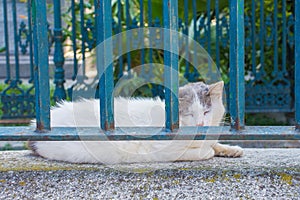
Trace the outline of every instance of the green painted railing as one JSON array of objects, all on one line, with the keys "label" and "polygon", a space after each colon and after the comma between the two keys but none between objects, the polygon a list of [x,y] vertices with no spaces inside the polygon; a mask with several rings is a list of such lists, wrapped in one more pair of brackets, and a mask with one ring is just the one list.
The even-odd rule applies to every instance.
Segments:
[{"label": "green painted railing", "polygon": [[[252,1],[245,2],[244,17],[244,27],[245,36],[243,48],[245,49],[245,72],[246,78],[245,90],[246,94],[245,105],[245,112],[294,112],[294,97],[293,91],[295,59],[294,52],[295,39],[294,35],[295,13],[295,1],[278,0],[272,1]],[[33,84],[34,70],[33,66],[32,13],[32,0],[25,3],[20,3],[15,0],[4,0],[1,5],[3,13],[3,31],[4,39],[1,44],[4,50],[1,54],[5,60],[1,67],[5,79],[4,88],[1,92],[2,112],[2,119],[19,118],[34,118],[34,91]],[[68,98],[64,86],[66,79],[64,64],[64,59],[71,59],[73,64],[72,79],[77,81],[77,85],[85,84],[86,64],[86,57],[96,44],[97,29],[95,25],[95,6],[88,7],[83,1],[76,2],[72,0],[69,5],[64,5],[68,9],[63,9],[58,0],[49,4],[47,19],[49,47],[53,53],[54,77],[55,90],[53,97],[56,101]],[[228,71],[230,58],[229,53],[229,23],[229,4],[216,0],[210,0],[205,3],[194,0],[186,0],[179,3],[178,31],[192,37],[203,46],[212,57],[221,72],[225,83],[229,81]],[[163,4],[159,1],[134,0],[135,4],[125,0],[113,1],[112,33],[116,34],[122,31],[140,27],[162,27],[163,21]],[[142,49],[138,54],[128,53],[119,57],[115,64],[114,78],[115,82],[125,74],[130,74],[132,68],[138,65],[155,62],[162,62],[158,57],[159,52],[153,49]],[[180,70],[188,81],[195,81],[201,79],[201,75],[186,61],[180,63]],[[154,96],[164,96],[162,87],[153,84],[151,91]],[[148,73],[139,73],[140,77],[146,79],[152,79],[156,77],[150,69]],[[68,50],[73,52],[71,58],[64,58],[66,53],[62,47],[72,45]],[[25,67],[20,59],[20,55],[28,56],[29,66]],[[126,49],[135,44],[132,38],[125,41]],[[24,8],[22,13],[17,13],[20,7],[27,6],[27,12]],[[72,98],[72,90],[76,84],[68,90],[69,98]],[[187,46],[180,52],[188,52],[192,47]],[[155,43],[163,43],[162,39],[153,38]],[[157,12],[160,5],[162,12]],[[12,10],[12,16],[7,14]],[[141,58],[137,63],[137,56]],[[77,69],[82,66],[79,73]],[[31,73],[23,73],[27,70]],[[139,10],[135,7],[132,5],[138,6]]]},{"label": "green painted railing", "polygon": [[[271,140],[284,139],[299,140],[299,132],[295,131],[299,126],[300,101],[299,78],[300,68],[299,45],[300,31],[299,0],[289,4],[285,1],[274,1],[271,8],[263,1],[255,1],[231,0],[229,5],[224,5],[219,1],[207,1],[205,11],[199,9],[195,0],[190,1],[164,0],[162,6],[162,15],[152,16],[154,11],[150,6],[157,5],[150,1],[134,15],[129,9],[133,6],[130,1],[116,1],[112,7],[110,0],[105,1],[95,0],[89,9],[84,6],[84,2],[80,1],[78,5],[72,0],[70,36],[75,63],[78,63],[79,53],[82,63],[82,69],[74,65],[74,73],[73,98],[77,86],[84,85],[88,89],[94,89],[92,95],[99,94],[100,100],[101,129],[99,139],[107,138],[116,140],[151,139],[185,139],[193,137],[195,139],[244,139],[249,140],[262,139]],[[125,77],[129,79],[133,77],[135,58],[139,57],[137,64],[141,65],[153,60],[149,67],[140,69],[145,73],[135,72],[143,78],[148,75],[148,80],[156,77],[154,64],[160,54],[164,54],[162,64],[170,68],[165,67],[164,78],[165,94],[162,87],[153,87],[152,94],[161,95],[166,99],[166,122],[165,130],[154,136],[139,137],[135,135],[136,129],[128,129],[125,134],[114,126],[112,102],[113,83],[119,78]],[[27,2],[31,15],[29,20],[32,24],[32,34],[29,34],[29,40],[33,39],[34,63],[32,67],[35,89],[35,104],[37,124],[36,130],[45,134],[34,133],[32,128],[1,128],[0,140],[16,140],[20,139],[45,140],[79,140],[78,134],[83,130],[88,136],[82,135],[89,140],[94,140],[96,129],[56,128],[51,129],[50,124],[49,47],[49,33],[45,0],[36,0]],[[178,128],[178,101],[176,97],[180,78],[178,74],[183,73],[188,81],[201,80],[206,73],[210,75],[206,77],[208,82],[218,79],[217,69],[222,72],[221,76],[225,81],[229,78],[229,112],[231,116],[231,127],[206,127]],[[54,0],[54,27],[53,31],[55,75],[54,81],[55,85],[54,99],[59,100],[66,98],[64,86],[64,65],[63,43],[65,38],[63,33],[68,31],[62,29],[60,6],[59,1]],[[244,115],[247,109],[253,111],[296,111],[296,127],[245,127],[244,120]],[[16,105],[22,105],[24,94],[21,86],[20,67],[16,65],[15,76],[8,76],[6,82],[8,88],[2,92],[1,100],[5,114],[13,113],[5,102],[5,98],[10,98],[11,102],[18,100]],[[85,83],[87,78],[85,60],[88,53],[96,46],[96,67],[98,71],[98,75],[93,83]],[[208,66],[207,71],[197,71],[199,57],[196,50],[200,43],[216,61],[216,66],[209,57],[205,57]],[[144,41],[145,33],[141,35],[139,27],[148,28],[150,50],[138,42]],[[196,42],[189,46],[189,40],[177,32],[183,32],[192,37]],[[118,40],[110,40],[116,33],[120,33],[127,30]],[[15,42],[21,40],[14,26]],[[18,63],[18,46],[14,50],[16,63]],[[7,74],[11,75],[9,61],[7,57]],[[90,14],[91,18],[87,18],[86,12],[94,9],[94,13]],[[7,19],[6,2],[4,2],[4,14]],[[229,77],[226,70],[225,64],[230,66]],[[140,5],[145,5],[143,0],[135,1]],[[271,70],[267,68],[271,56]],[[16,2],[12,0],[12,7],[16,8]],[[187,62],[189,55],[193,55],[191,61]],[[148,19],[143,15],[149,11]],[[5,24],[5,35],[9,34]],[[80,45],[76,42],[80,34]],[[292,63],[289,70],[287,62]],[[121,10],[125,5],[125,14]],[[292,52],[293,56],[288,55],[288,51]],[[245,80],[245,72],[249,80]],[[185,8],[182,13],[180,6]],[[223,61],[229,58],[229,63]],[[76,20],[79,15],[80,23]],[[7,44],[6,49],[10,51]],[[179,18],[183,16],[184,20]]]}]

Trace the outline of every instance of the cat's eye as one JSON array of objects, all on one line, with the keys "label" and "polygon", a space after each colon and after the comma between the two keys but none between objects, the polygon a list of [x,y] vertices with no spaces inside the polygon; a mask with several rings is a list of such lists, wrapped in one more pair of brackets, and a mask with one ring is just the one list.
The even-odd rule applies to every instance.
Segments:
[{"label": "cat's eye", "polygon": [[204,115],[206,115],[211,111],[206,111],[205,110]]},{"label": "cat's eye", "polygon": [[193,114],[191,113],[187,113],[183,115],[186,117],[188,116],[193,117]]}]

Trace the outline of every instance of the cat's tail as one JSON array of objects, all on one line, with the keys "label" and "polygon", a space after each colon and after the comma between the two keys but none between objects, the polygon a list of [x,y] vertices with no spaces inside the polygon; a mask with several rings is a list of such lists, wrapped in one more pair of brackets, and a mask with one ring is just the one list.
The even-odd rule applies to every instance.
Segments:
[{"label": "cat's tail", "polygon": [[33,155],[37,155],[38,156],[39,155],[37,151],[37,149],[35,145],[36,142],[34,141],[28,141],[26,146],[30,149],[28,150],[31,150]]},{"label": "cat's tail", "polygon": [[69,142],[71,141],[28,141],[28,146],[31,150],[33,154],[39,156],[52,160],[60,161],[64,161],[74,163],[100,163],[100,161],[90,153],[88,151],[83,144],[79,141]]},{"label": "cat's tail", "polygon": [[[29,145],[32,150],[34,154],[46,158],[50,160],[62,161],[74,163],[93,163],[112,164],[125,163],[144,162],[159,161],[163,161],[163,159],[157,159],[157,155],[154,153],[147,154],[147,150],[139,154],[140,149],[146,149],[144,145],[137,141],[116,141],[118,142],[112,141],[39,141],[37,142],[30,142]],[[154,145],[147,145],[151,148]]]},{"label": "cat's tail", "polygon": [[200,160],[205,160],[214,157],[214,151],[212,147],[217,141],[140,141],[39,141],[37,142],[29,142],[29,145],[35,155],[38,155],[51,160],[64,161],[74,163],[98,163],[107,164],[132,163],[166,162]]}]

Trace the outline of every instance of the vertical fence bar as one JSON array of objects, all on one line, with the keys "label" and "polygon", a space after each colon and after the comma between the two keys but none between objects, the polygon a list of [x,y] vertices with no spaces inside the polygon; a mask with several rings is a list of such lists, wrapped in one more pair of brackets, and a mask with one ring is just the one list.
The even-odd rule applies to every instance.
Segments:
[{"label": "vertical fence bar", "polygon": [[295,114],[296,126],[296,130],[300,130],[300,1],[298,0],[296,0],[295,3],[295,28],[294,32],[295,42]]},{"label": "vertical fence bar", "polygon": [[73,56],[74,61],[73,68],[73,73],[72,80],[75,80],[77,75],[78,70],[78,66],[77,53],[76,54],[77,49],[76,34],[76,22],[75,5],[75,0],[71,0],[71,7],[72,23],[72,40]]},{"label": "vertical fence bar", "polygon": [[95,0],[95,8],[96,30],[96,41],[97,67],[99,75],[100,81],[99,93],[100,95],[100,114],[101,128],[104,130],[110,130],[114,129],[113,103],[113,89],[114,85],[113,78],[113,67],[112,63],[113,59],[112,55],[113,55],[111,36],[112,36],[112,19],[111,0]]},{"label": "vertical fence bar", "polygon": [[[184,34],[186,35],[184,43],[185,45],[184,44],[185,49],[183,50],[185,50],[185,54],[188,55],[190,50],[189,47],[189,37],[188,39],[189,33],[189,19],[188,15],[189,11],[188,6],[189,4],[188,0],[184,0],[184,25],[185,23],[184,28]],[[190,76],[189,69],[190,65],[187,59],[185,61],[185,68],[184,77],[188,79],[188,81]]]},{"label": "vertical fence bar", "polygon": [[252,0],[251,9],[251,36],[252,50],[251,54],[252,60],[252,72],[254,76],[255,78],[256,76],[256,53],[257,55],[256,48],[256,20],[255,13],[256,5],[255,0]]},{"label": "vertical fence bar", "polygon": [[216,36],[216,42],[215,46],[216,50],[216,64],[219,69],[220,67],[220,17],[219,4],[219,0],[215,0],[215,7],[216,23],[216,33],[215,38]]},{"label": "vertical fence bar", "polygon": [[[273,18],[274,24],[273,36],[274,46],[274,67],[273,76],[277,76],[275,75],[277,74],[279,69],[278,68],[278,1],[276,0],[274,0],[274,20]],[[284,59],[283,57],[282,59]]]},{"label": "vertical fence bar", "polygon": [[36,108],[37,130],[39,131],[46,130],[50,130],[50,95],[49,78],[49,74],[48,53],[49,53],[47,28],[46,7],[46,0],[34,0],[32,6],[32,15],[34,29],[33,33],[34,43],[35,67],[35,82],[36,94],[35,92],[36,98]]},{"label": "vertical fence bar", "polygon": [[55,89],[53,99],[54,97],[55,101],[60,101],[66,99],[66,92],[64,88],[64,81],[65,83],[64,75],[64,71],[63,67],[64,63],[63,44],[63,38],[61,20],[61,7],[60,0],[55,0],[53,1],[54,15],[54,31],[53,29],[54,35],[54,44],[55,42],[54,56],[53,60],[55,65],[55,78],[54,76]]},{"label": "vertical fence bar", "polygon": [[85,78],[85,37],[86,39],[85,34],[85,28],[84,11],[84,0],[80,0],[79,4],[80,8],[80,23],[81,39],[81,60],[82,74]]},{"label": "vertical fence bar", "polygon": [[[131,58],[130,49],[131,41],[132,39],[130,35],[126,33],[126,48],[127,52],[128,52],[126,56],[127,56],[127,67],[128,75],[131,75]],[[126,30],[130,30],[131,29],[130,24],[130,18],[131,20],[130,13],[130,5],[129,0],[125,0],[126,19],[125,21],[126,25]]]},{"label": "vertical fence bar", "polygon": [[[139,36],[141,43],[141,63],[142,65],[145,64],[145,56],[144,41],[143,43],[144,39],[144,35],[143,30],[140,30],[139,32]],[[143,0],[140,0],[140,28],[144,28],[144,7]],[[144,70],[144,66],[142,69]]]},{"label": "vertical fence bar", "polygon": [[17,21],[16,0],[13,0],[12,3],[13,19],[14,38],[14,47],[15,63],[15,78],[17,82],[21,81],[19,79],[19,57],[18,44],[18,40],[17,25]]},{"label": "vertical fence bar", "polygon": [[[265,27],[264,10],[264,1],[262,0],[260,0],[260,31],[259,35],[260,51],[260,62],[261,68],[259,72],[260,76],[261,74],[265,75],[264,66],[265,58],[264,54],[265,40]],[[258,77],[261,78],[263,77]]]},{"label": "vertical fence bar", "polygon": [[[207,39],[206,43],[207,41],[207,51],[210,56],[211,54],[211,2],[210,0],[206,0],[206,10],[207,24],[206,22],[207,29],[207,33],[204,34],[207,34],[206,39]],[[209,65],[209,69],[211,70],[211,68]]]},{"label": "vertical fence bar", "polygon": [[166,113],[166,129],[173,131],[179,128],[178,103],[178,97],[177,99],[179,82],[178,81],[178,50],[179,46],[178,41],[178,0],[164,0],[163,4],[164,26],[165,29],[164,34],[164,63],[165,67],[164,71],[165,87],[165,99],[166,105],[165,109]]},{"label": "vertical fence bar", "polygon": [[31,4],[32,16],[31,22],[32,26],[32,31],[33,29],[32,36],[33,43],[34,67],[34,78],[35,96],[35,103],[36,119],[36,123],[37,131],[40,127],[39,124],[41,120],[40,106],[39,101],[39,95],[40,91],[38,77],[38,69],[35,67],[38,66],[38,54],[37,35],[36,16],[36,5],[35,0],[33,0]]},{"label": "vertical fence bar", "polygon": [[192,1],[192,5],[193,21],[193,25],[194,37],[193,39],[197,41],[198,37],[197,39],[197,14],[196,9],[197,7],[196,0],[194,0]]},{"label": "vertical fence bar", "polygon": [[[121,33],[122,31],[122,5],[121,0],[118,0],[117,4],[118,6],[118,11],[117,15],[118,21],[118,33]],[[122,77],[123,75],[123,55],[118,58],[119,71],[118,74],[118,79]],[[118,36],[118,54],[121,55],[122,49],[122,38],[121,40]]]},{"label": "vertical fence bar", "polygon": [[[287,28],[286,11],[286,0],[282,0],[282,70],[285,76],[287,72],[286,67],[286,63],[287,55],[286,57],[287,47]],[[276,36],[275,39],[276,41]]]},{"label": "vertical fence bar", "polygon": [[10,66],[9,49],[8,26],[7,7],[7,1],[5,0],[3,0],[3,12],[4,24],[3,22],[4,26],[4,34],[5,44],[6,66],[6,74],[7,72],[5,83],[8,83],[10,80]]},{"label": "vertical fence bar", "polygon": [[[192,3],[193,22],[193,26],[194,38],[193,38],[194,40],[200,42],[198,41],[200,34],[200,29],[199,27],[199,32],[198,34],[197,21],[197,4],[196,0],[193,0]],[[190,74],[190,78],[189,81],[195,81],[195,73],[197,73],[197,70],[193,70],[192,75],[192,77]],[[196,43],[193,43],[193,47],[192,47],[194,52],[196,52]],[[196,63],[197,61],[197,56],[193,56],[193,62]],[[189,73],[191,73],[190,71]]]},{"label": "vertical fence bar", "polygon": [[[30,78],[28,82],[31,83],[34,81],[34,73],[33,56],[33,41],[32,36],[31,38],[30,36],[29,43],[29,49],[30,65]],[[31,25],[32,17],[31,7],[32,1],[30,0],[28,0],[27,4],[28,20],[28,25],[29,35],[31,36],[32,30],[32,23]]]},{"label": "vertical fence bar", "polygon": [[230,3],[230,106],[231,122],[231,126],[233,130],[238,130],[243,129],[244,125],[245,98],[244,72],[244,0],[231,0]]},{"label": "vertical fence bar", "polygon": [[[148,23],[149,25],[147,26],[152,27],[153,25],[152,10],[152,0],[148,0]],[[153,64],[153,51],[151,48],[147,51],[149,51],[149,59],[150,67],[152,62]],[[152,42],[155,42],[151,39],[155,38],[153,37],[155,33],[154,34],[153,29],[150,29],[150,35],[149,40],[150,46],[152,46]],[[151,69],[152,71],[152,66]]]},{"label": "vertical fence bar", "polygon": [[[205,33],[206,35],[205,37],[207,41],[206,40],[207,44],[207,49],[206,49],[209,55],[211,55],[211,2],[212,1],[208,0],[206,2],[206,11],[207,23],[206,21],[205,25],[207,28],[207,32]],[[212,68],[212,64],[210,59],[208,59],[208,73],[212,75],[213,75]]]}]

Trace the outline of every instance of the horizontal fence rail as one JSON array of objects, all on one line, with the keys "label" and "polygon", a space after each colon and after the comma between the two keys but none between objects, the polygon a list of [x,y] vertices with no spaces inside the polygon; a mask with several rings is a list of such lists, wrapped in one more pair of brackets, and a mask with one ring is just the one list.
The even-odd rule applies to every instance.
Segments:
[{"label": "horizontal fence rail", "polygon": [[[37,132],[31,128],[0,128],[0,140],[78,140],[82,139],[91,140],[166,140],[173,139],[184,140],[189,139],[202,140],[206,139],[211,140],[217,139],[224,140],[299,140],[299,132],[295,131],[295,127],[246,127],[244,121],[244,115],[247,110],[247,100],[254,98],[246,92],[250,82],[251,87],[258,91],[275,88],[287,91],[286,86],[290,86],[285,66],[286,46],[285,40],[291,40],[289,33],[285,32],[288,28],[284,26],[283,41],[281,53],[284,55],[282,59],[283,65],[279,68],[278,63],[277,41],[278,9],[274,9],[273,20],[267,17],[265,21],[264,6],[264,1],[259,1],[258,7],[255,0],[251,2],[251,20],[246,16],[245,4],[244,0],[231,0],[228,6],[231,19],[220,17],[220,12],[221,1],[215,0],[213,12],[209,0],[206,6],[206,13],[196,18],[197,1],[183,1],[183,8],[191,7],[193,11],[192,18],[185,13],[179,13],[179,0],[163,0],[163,19],[153,20],[152,14],[148,14],[148,26],[166,28],[164,32],[157,32],[155,36],[161,36],[149,42],[163,43],[169,50],[164,50],[163,64],[170,67],[170,71],[165,68],[164,73],[166,88],[156,88],[162,92],[166,102],[166,129],[156,135],[146,134],[134,134],[148,128],[141,128],[115,129],[114,122],[112,98],[114,78],[114,73],[117,73],[119,78],[125,75],[131,78],[133,52],[127,52],[124,56],[116,57],[118,61],[127,60],[113,65],[114,45],[109,39],[113,34],[132,29],[146,26],[143,21],[145,13],[140,11],[139,18],[131,18],[129,13],[130,1],[116,1],[115,7],[120,8],[116,17],[112,17],[112,10],[111,1],[94,0],[94,6],[95,12],[94,21],[84,19],[84,14],[88,9],[84,7],[84,0],[79,1],[79,14],[72,10],[71,31],[72,45],[75,64],[78,61],[77,53],[81,54],[82,71],[75,65],[73,77],[77,84],[86,84],[86,63],[87,49],[92,50],[96,45],[106,41],[104,49],[96,49],[96,55],[97,81],[92,83],[94,88],[98,88],[98,94],[100,98],[101,131],[97,128],[60,128],[50,127],[50,98],[49,73],[49,45],[47,16],[45,0],[33,0],[31,4],[32,20],[33,24],[34,52],[35,104],[36,108]],[[187,63],[182,67],[179,63],[180,51],[189,51],[195,47],[190,47],[183,50],[178,48],[181,41],[171,31],[177,31],[190,32],[188,25],[190,21],[193,25],[193,38],[199,42],[210,54],[214,50],[211,45],[212,23],[216,24],[216,44],[215,49],[218,67],[222,66],[220,58],[222,42],[230,49],[229,54],[230,62],[229,109],[231,116],[231,127],[195,127],[179,128],[178,100],[176,96],[178,92],[179,80],[178,71],[183,68],[187,70],[185,76],[194,81],[201,80],[199,74]],[[292,102],[290,98],[291,93],[290,88],[285,96],[273,96],[272,92],[261,94],[260,98],[254,100],[257,105],[265,105],[279,101],[283,106],[288,105],[289,109],[284,111],[295,109],[297,128],[299,128],[299,72],[300,68],[298,55],[300,51],[298,41],[300,21],[298,1],[295,1],[295,19],[290,21],[291,25],[288,30],[294,28],[295,68],[295,106],[291,106]],[[56,88],[54,93],[56,100],[66,99],[64,92],[64,62],[62,41],[63,39],[60,12],[55,11],[53,15],[60,16],[54,19],[54,48],[55,80]],[[267,80],[278,76],[272,87],[260,86],[267,81],[261,79],[255,79],[255,83],[251,82],[253,77],[265,78],[264,69],[265,55],[268,42],[272,44],[275,51],[273,59],[275,64],[273,73]],[[258,65],[255,54],[251,67],[253,73],[250,77],[251,81],[245,84],[244,73],[246,68],[245,63],[245,52],[249,44],[248,38],[252,41],[251,51],[260,54],[260,61]],[[136,55],[140,56],[140,64],[146,63],[146,55],[160,54],[152,49],[143,49]],[[126,49],[135,44],[135,40],[128,35],[124,44]],[[257,11],[259,7],[260,32],[256,32],[255,18]],[[72,34],[77,34],[80,29],[81,41],[81,45],[77,48],[76,37]],[[125,4],[125,21],[121,20],[121,8]],[[59,1],[54,0],[54,9],[60,8]],[[287,18],[283,14],[282,21],[287,25]],[[80,15],[80,23],[76,24],[74,20]],[[153,9],[148,1],[148,12]],[[257,51],[257,43],[263,46]],[[150,55],[149,62],[156,57]],[[287,7],[283,0],[282,8]],[[75,7],[76,0],[70,3]],[[219,15],[215,18],[211,17],[217,13]],[[275,0],[275,7],[280,4]],[[184,20],[178,18],[183,14]],[[221,30],[228,31],[222,35]],[[269,27],[264,27],[266,21]],[[250,31],[248,25],[252,22]],[[140,5],[146,3],[141,0]],[[141,73],[148,76],[150,73]],[[271,28],[271,33],[266,32]],[[6,131],[13,133],[8,135]],[[81,28],[76,28],[79,24]],[[250,33],[250,38],[246,36]]]},{"label": "horizontal fence rail", "polygon": [[[243,131],[234,131],[230,130],[230,127],[216,127],[182,127],[173,132],[163,130],[158,133],[156,128],[147,127],[139,128],[117,128],[112,131],[102,131],[97,128],[90,127],[84,128],[65,128],[55,127],[49,132],[37,133],[33,131],[31,127],[5,127],[0,129],[0,141],[25,141],[29,140],[34,141],[72,141],[81,140],[91,141],[128,140],[300,140],[300,132],[295,132],[295,128],[290,126],[273,127],[253,126],[247,126]],[[150,133],[157,133],[154,135]],[[6,134],[8,133],[14,133],[12,134]]]}]

